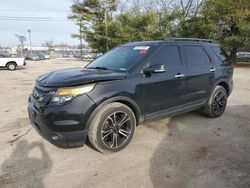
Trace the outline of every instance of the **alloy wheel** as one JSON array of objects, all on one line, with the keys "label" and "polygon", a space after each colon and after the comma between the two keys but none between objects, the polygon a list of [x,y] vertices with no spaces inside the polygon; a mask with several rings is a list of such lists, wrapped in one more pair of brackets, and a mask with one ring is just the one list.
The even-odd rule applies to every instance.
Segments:
[{"label": "alloy wheel", "polygon": [[128,140],[131,135],[132,131],[132,124],[131,120],[129,116],[126,112],[121,111],[117,111],[108,116],[104,122],[101,131],[101,138],[105,146],[111,148],[117,148],[123,145]]},{"label": "alloy wheel", "polygon": [[214,113],[216,114],[220,114],[224,112],[226,105],[227,97],[225,92],[223,91],[218,91],[215,96],[214,98],[213,105],[212,105]]}]

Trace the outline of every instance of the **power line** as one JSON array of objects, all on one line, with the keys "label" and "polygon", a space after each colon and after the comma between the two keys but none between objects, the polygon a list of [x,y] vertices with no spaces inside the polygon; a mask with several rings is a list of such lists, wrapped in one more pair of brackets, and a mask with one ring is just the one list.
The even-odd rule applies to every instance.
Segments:
[{"label": "power line", "polygon": [[0,17],[0,21],[46,21],[44,22],[53,21],[51,22],[56,21],[70,21],[68,20],[45,20],[39,19],[41,20],[29,19],[1,19]]},{"label": "power line", "polygon": [[53,19],[53,17],[42,17],[38,16],[40,17],[32,16],[26,16],[22,17],[18,16],[0,16],[0,18],[7,18],[20,19],[18,18],[23,19]]},{"label": "power line", "polygon": [[0,11],[3,12],[52,12],[50,13],[57,12],[68,12],[72,11],[70,9],[66,10],[42,10],[38,9],[40,10],[28,9],[1,9],[0,7]]},{"label": "power line", "polygon": [[25,17],[9,16],[0,16],[0,20],[11,21],[70,21],[67,19],[63,18],[47,17]]}]

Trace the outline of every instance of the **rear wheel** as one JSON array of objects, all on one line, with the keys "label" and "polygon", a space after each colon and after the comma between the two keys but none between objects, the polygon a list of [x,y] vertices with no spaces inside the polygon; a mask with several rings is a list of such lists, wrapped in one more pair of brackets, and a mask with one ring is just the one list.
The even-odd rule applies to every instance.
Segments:
[{"label": "rear wheel", "polygon": [[211,95],[207,105],[203,110],[204,114],[209,117],[213,118],[220,117],[224,112],[226,107],[227,101],[227,93],[224,87],[220,86],[216,86]]},{"label": "rear wheel", "polygon": [[16,63],[12,62],[11,62],[6,65],[7,69],[12,71],[16,69]]},{"label": "rear wheel", "polygon": [[136,119],[134,114],[132,110],[127,106],[118,102],[114,102],[106,105],[99,111],[93,119],[89,128],[88,137],[91,144],[98,150],[103,153],[110,152],[116,152],[124,148],[128,145],[132,138],[135,130],[136,124]]}]

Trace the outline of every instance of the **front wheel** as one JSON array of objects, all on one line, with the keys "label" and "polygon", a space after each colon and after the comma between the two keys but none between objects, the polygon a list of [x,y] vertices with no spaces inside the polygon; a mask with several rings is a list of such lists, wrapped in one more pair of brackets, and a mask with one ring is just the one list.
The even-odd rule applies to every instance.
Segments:
[{"label": "front wheel", "polygon": [[203,111],[206,116],[213,118],[219,117],[224,113],[227,103],[227,93],[224,87],[220,86],[216,86],[211,95],[209,99],[208,103],[206,107],[204,107]]},{"label": "front wheel", "polygon": [[132,110],[127,106],[123,104],[117,102],[113,102],[104,106],[96,115],[91,122],[88,134],[88,138],[91,144],[98,150],[103,153],[110,152],[116,152],[124,148],[128,145],[132,138],[135,130],[136,124],[136,119],[134,114]]}]

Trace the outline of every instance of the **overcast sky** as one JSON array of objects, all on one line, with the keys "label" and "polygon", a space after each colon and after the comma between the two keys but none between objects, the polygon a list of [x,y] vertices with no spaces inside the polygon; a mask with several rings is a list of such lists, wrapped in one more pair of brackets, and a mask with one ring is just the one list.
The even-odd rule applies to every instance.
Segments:
[{"label": "overcast sky", "polygon": [[[77,40],[71,38],[71,34],[77,32],[77,28],[72,21],[67,20],[67,17],[70,13],[70,6],[73,2],[70,0],[42,0],[38,1],[34,0],[0,0],[0,46],[14,46],[18,44],[18,39],[14,36],[17,34],[26,36],[27,40],[25,43],[28,44],[28,34],[27,30],[30,29],[31,31],[32,44],[35,46],[41,45],[46,40],[52,40],[56,43],[66,42],[69,44],[78,44]],[[45,18],[51,20],[57,20],[55,21],[27,21],[27,17],[32,17],[28,19],[38,19]],[[22,19],[18,20],[15,19]]]}]

